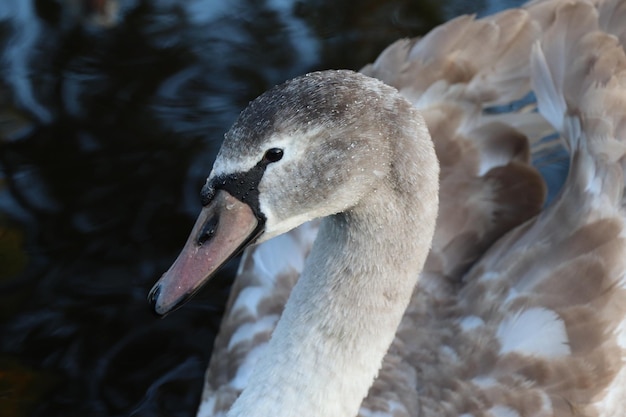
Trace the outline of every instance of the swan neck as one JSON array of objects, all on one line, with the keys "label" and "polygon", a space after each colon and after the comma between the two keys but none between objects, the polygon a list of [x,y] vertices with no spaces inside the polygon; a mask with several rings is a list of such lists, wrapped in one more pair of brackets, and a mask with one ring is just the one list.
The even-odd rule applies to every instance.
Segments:
[{"label": "swan neck", "polygon": [[407,306],[430,247],[438,205],[438,166],[427,131],[420,116],[417,125],[407,127],[406,140],[395,143],[392,167],[386,178],[370,193],[350,210],[325,218],[322,222],[319,233],[300,279],[294,288],[265,353],[256,365],[246,388],[230,410],[229,417],[282,416],[317,417],[321,416],[354,417],[378,372]]}]

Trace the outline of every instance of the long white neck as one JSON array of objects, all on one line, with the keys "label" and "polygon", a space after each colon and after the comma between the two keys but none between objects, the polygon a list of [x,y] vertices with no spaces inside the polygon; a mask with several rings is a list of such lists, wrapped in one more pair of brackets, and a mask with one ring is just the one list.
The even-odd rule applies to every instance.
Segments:
[{"label": "long white neck", "polygon": [[437,210],[438,170],[436,158],[421,118],[407,133],[407,140],[394,144],[394,158],[390,172],[377,189],[361,200],[354,208],[324,220],[302,276],[294,288],[264,356],[256,366],[247,386],[228,414],[232,417],[314,417],[354,417],[379,370],[384,356],[391,343],[410,298],[428,252],[434,231]]}]

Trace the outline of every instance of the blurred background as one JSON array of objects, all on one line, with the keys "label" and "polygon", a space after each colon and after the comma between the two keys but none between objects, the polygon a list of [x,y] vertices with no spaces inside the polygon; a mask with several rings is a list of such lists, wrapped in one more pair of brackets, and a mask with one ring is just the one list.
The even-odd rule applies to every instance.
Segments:
[{"label": "blurred background", "polygon": [[236,263],[232,263],[184,308],[162,320],[151,315],[146,298],[148,290],[173,261],[184,242],[200,206],[199,193],[226,130],[249,101],[273,85],[311,70],[335,68],[360,69],[397,38],[416,36],[453,17],[465,13],[488,14],[523,2],[497,0],[184,0],[0,0],[0,416],[193,416],[200,397],[202,380]]}]

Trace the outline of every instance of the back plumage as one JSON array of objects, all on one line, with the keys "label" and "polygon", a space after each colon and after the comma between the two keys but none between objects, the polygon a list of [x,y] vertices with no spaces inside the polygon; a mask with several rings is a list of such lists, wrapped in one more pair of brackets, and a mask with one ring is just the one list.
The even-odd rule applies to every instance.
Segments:
[{"label": "back plumage", "polygon": [[536,218],[511,232],[490,249],[465,277],[466,285],[459,294],[460,306],[472,328],[485,330],[490,334],[481,341],[486,346],[498,346],[492,365],[472,374],[493,408],[511,410],[509,415],[586,416],[617,416],[624,414],[624,329],[625,309],[624,275],[626,271],[623,206],[624,151],[623,140],[626,135],[623,110],[626,98],[626,60],[623,49],[615,38],[598,30],[598,13],[591,3],[579,2],[563,2],[555,12],[553,23],[545,31],[540,42],[534,46],[532,56],[532,81],[541,114],[556,127],[571,155],[570,173],[559,197]]}]

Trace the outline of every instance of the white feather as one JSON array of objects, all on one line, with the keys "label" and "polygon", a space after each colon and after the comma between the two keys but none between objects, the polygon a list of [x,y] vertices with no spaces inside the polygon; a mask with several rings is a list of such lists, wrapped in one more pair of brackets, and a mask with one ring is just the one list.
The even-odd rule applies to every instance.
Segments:
[{"label": "white feather", "polygon": [[500,354],[505,354],[514,352],[532,356],[536,356],[548,358],[564,356],[571,353],[568,343],[567,331],[561,318],[553,311],[542,308],[530,308],[519,312],[505,319],[500,325],[497,332],[497,336],[501,344]]}]

